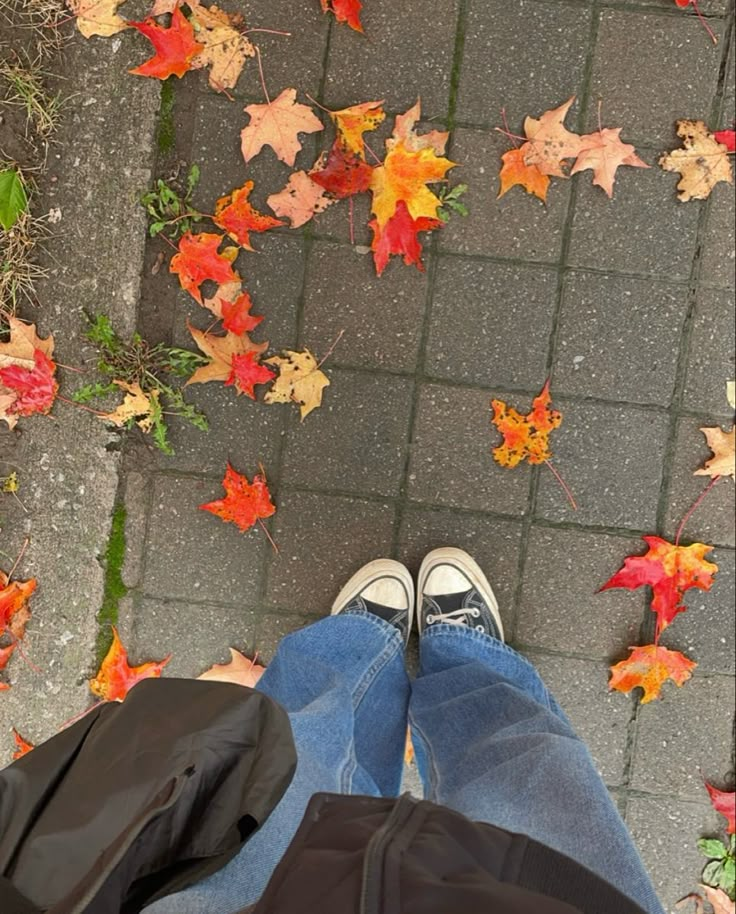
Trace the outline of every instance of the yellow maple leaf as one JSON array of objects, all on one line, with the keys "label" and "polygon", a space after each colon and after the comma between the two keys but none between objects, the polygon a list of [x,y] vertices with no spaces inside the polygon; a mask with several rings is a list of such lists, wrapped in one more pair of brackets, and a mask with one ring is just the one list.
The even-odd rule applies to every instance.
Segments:
[{"label": "yellow maple leaf", "polygon": [[308,349],[301,352],[287,350],[281,355],[265,360],[265,364],[270,364],[279,368],[279,376],[274,381],[271,389],[265,394],[264,401],[269,404],[294,402],[299,404],[302,421],[313,410],[321,405],[324,388],[331,383],[320,369],[315,357]]}]

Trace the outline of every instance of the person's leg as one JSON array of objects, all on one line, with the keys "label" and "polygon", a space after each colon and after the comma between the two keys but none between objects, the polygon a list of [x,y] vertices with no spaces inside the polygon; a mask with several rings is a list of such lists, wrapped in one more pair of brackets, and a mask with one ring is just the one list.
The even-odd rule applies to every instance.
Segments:
[{"label": "person's leg", "polygon": [[[664,914],[631,838],[595,767],[588,751],[530,663],[503,643],[495,600],[484,576],[478,582],[466,565],[469,589],[462,595],[455,580],[451,597],[442,596],[436,586],[420,605],[420,672],[413,684],[409,713],[418,766],[428,799],[447,806],[477,821],[484,821],[528,836],[569,856],[607,880],[651,914]],[[428,587],[426,573],[418,589]],[[441,582],[441,568],[434,576]]]},{"label": "person's leg", "polygon": [[412,613],[397,618],[397,610],[355,600],[333,608],[333,615],[284,638],[256,688],[271,696],[288,711],[297,750],[297,767],[293,781],[263,826],[226,867],[186,890],[165,897],[146,908],[146,914],[229,914],[259,899],[275,867],[291,841],[312,795],[321,791],[350,794],[395,795],[400,787],[410,686],[404,663],[405,631]]}]

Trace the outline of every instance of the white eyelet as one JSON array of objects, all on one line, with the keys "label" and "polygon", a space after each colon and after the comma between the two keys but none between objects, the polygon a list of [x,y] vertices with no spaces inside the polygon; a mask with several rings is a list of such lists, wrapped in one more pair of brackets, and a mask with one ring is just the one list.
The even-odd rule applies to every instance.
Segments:
[{"label": "white eyelet", "polygon": [[481,625],[479,625],[475,627],[476,631],[483,633],[485,630],[483,626]]},{"label": "white eyelet", "polygon": [[430,614],[426,618],[426,623],[429,625],[433,624],[434,620],[434,616]]},{"label": "white eyelet", "polygon": [[481,614],[479,608],[478,610],[477,608],[472,610],[472,616],[475,618],[479,618]]}]

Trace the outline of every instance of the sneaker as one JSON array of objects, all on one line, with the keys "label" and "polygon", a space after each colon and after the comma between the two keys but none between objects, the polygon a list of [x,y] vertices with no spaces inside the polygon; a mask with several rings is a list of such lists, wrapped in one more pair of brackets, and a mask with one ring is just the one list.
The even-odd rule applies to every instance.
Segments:
[{"label": "sneaker", "polygon": [[406,645],[408,642],[413,620],[414,604],[414,584],[409,570],[399,562],[388,559],[378,559],[367,564],[357,571],[342,589],[334,603],[331,611],[332,615],[362,611],[370,612],[396,627],[401,633]]},{"label": "sneaker", "polygon": [[430,552],[422,562],[417,581],[417,621],[420,636],[429,626],[446,623],[471,627],[504,642],[504,632],[496,598],[488,580],[474,559],[463,550],[451,547],[443,547]]}]

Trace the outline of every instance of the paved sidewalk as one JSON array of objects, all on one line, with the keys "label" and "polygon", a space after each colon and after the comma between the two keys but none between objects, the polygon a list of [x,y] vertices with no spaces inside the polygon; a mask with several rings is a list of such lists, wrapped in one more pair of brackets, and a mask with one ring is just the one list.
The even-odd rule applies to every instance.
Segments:
[{"label": "paved sidewalk", "polygon": [[[721,40],[715,49],[697,19],[664,0],[613,2],[566,0],[365,0],[365,38],[321,16],[316,0],[250,0],[249,25],[294,31],[294,37],[258,36],[271,95],[293,85],[333,109],[381,97],[394,115],[422,98],[425,118],[451,128],[452,179],[468,184],[469,218],[456,218],[428,245],[426,274],[395,261],[379,280],[366,253],[366,201],[356,204],[356,250],[350,246],[347,205],[336,206],[302,231],[277,231],[255,238],[261,256],[241,255],[240,263],[272,350],[305,346],[324,354],[341,329],[346,332],[326,367],[331,380],[322,407],[300,424],[297,410],[255,404],[216,384],[188,388],[212,424],[207,434],[173,422],[174,458],[160,456],[138,439],[126,448],[121,494],[128,512],[123,627],[135,661],[174,652],[168,674],[189,676],[226,659],[229,644],[270,657],[282,635],[323,615],[346,578],[366,560],[390,554],[416,569],[425,551],[448,542],[471,550],[494,582],[511,642],[533,660],[592,749],[601,773],[630,825],[667,908],[696,887],[703,861],[694,844],[701,833],[718,831],[701,778],[722,784],[731,776],[734,681],[734,485],[722,480],[686,529],[686,539],[713,543],[720,572],[710,594],[697,593],[664,641],[699,662],[692,682],[647,706],[607,689],[607,666],[653,632],[644,592],[595,592],[649,532],[670,536],[705,482],[691,473],[709,453],[698,427],[730,421],[724,382],[734,376],[734,208],[732,188],[720,184],[708,202],[680,204],[675,195],[676,177],[659,169],[620,169],[612,202],[585,175],[551,186],[547,208],[518,188],[497,201],[500,156],[509,146],[496,130],[504,106],[512,128],[577,94],[569,120],[573,129],[595,128],[600,97],[604,124],[619,126],[649,164],[678,144],[673,123],[682,116],[728,127],[734,107],[733,1],[700,0]],[[257,205],[283,186],[290,171],[266,151],[246,169],[239,151],[242,103],[263,101],[256,66],[249,66],[231,103],[191,74],[176,87],[177,156],[202,167],[198,204],[209,213],[216,197],[253,178]],[[548,374],[564,423],[553,438],[554,458],[581,506],[575,514],[547,468],[503,470],[491,458],[490,398],[495,395],[526,408]],[[264,463],[279,511],[268,525],[282,552],[276,556],[258,528],[245,535],[196,507],[219,496],[226,459],[249,476]],[[150,276],[159,247],[148,244],[138,325],[148,336],[192,348],[185,320],[206,328],[208,318],[165,271]],[[296,167],[309,167],[324,138],[309,137]]]}]

